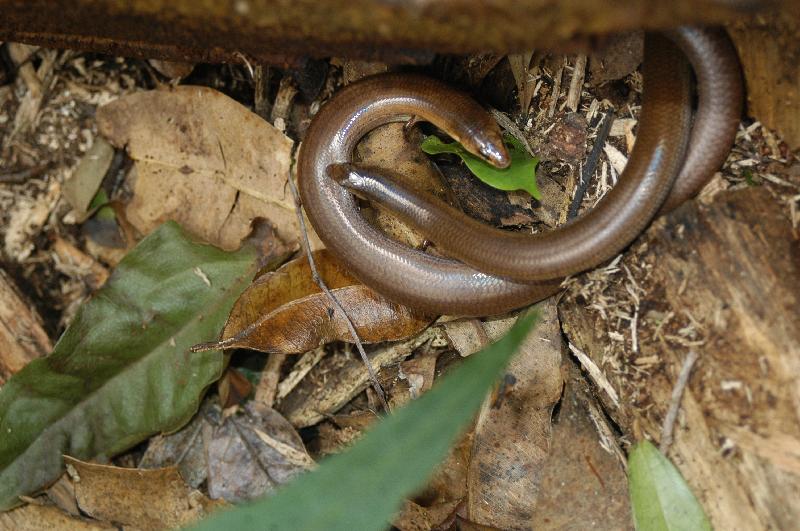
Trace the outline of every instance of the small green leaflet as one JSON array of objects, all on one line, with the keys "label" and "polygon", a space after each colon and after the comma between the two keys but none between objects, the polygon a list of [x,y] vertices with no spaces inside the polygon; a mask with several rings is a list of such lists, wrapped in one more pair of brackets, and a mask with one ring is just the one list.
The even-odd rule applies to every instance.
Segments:
[{"label": "small green leaflet", "polygon": [[229,511],[224,511],[198,524],[194,529],[205,531],[226,531],[234,529],[282,530],[286,529],[321,530],[383,530],[404,499],[422,487],[434,468],[444,457],[457,436],[474,416],[497,377],[528,334],[536,318],[535,314],[531,313],[520,318],[506,336],[498,342],[471,356],[421,397],[381,421],[350,449],[327,460],[316,470],[302,476],[272,496]]},{"label": "small green leaflet", "polygon": [[52,355],[32,361],[0,388],[0,511],[18,504],[20,495],[28,495],[56,480],[63,470],[63,454],[86,459],[107,459],[156,433],[177,429],[191,418],[205,389],[221,375],[225,361],[219,350],[192,354],[188,347],[217,337],[236,298],[249,283],[255,271],[255,252],[248,248],[230,253],[191,241],[177,224],[166,223],[139,243],[121,262],[107,284],[83,305],[54,348]]},{"label": "small green leaflet", "polygon": [[96,211],[95,216],[98,219],[114,221],[116,217],[114,210],[108,204],[108,197],[105,191],[101,188],[93,198],[88,208],[89,213]]},{"label": "small green leaflet", "polygon": [[653,444],[646,440],[636,444],[630,452],[628,463],[629,489],[635,525],[638,530],[655,531],[711,531],[711,526],[701,506],[676,468]]},{"label": "small green leaflet", "polygon": [[521,142],[512,136],[506,135],[504,139],[511,158],[511,165],[505,169],[499,169],[468,152],[462,145],[456,142],[445,143],[436,136],[426,136],[421,145],[422,150],[428,154],[454,153],[462,158],[470,171],[484,183],[497,189],[505,191],[524,190],[536,199],[540,201],[541,195],[538,188],[535,174],[539,159],[528,154]]}]

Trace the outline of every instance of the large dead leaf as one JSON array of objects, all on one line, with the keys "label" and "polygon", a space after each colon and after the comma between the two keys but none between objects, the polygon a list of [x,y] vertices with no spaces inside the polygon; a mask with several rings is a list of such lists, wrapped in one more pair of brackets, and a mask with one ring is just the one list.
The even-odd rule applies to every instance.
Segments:
[{"label": "large dead leaf", "polygon": [[206,481],[209,494],[213,499],[224,499],[230,502],[240,502],[258,497],[287,482],[300,473],[314,466],[314,462],[307,453],[300,437],[290,423],[274,410],[262,407],[254,402],[248,402],[243,412],[227,416],[215,400],[207,400],[191,423],[178,432],[153,439],[139,464],[143,469],[164,466],[176,466],[188,483],[196,488]]},{"label": "large dead leaf", "polygon": [[551,299],[538,305],[541,320],[522,344],[519,351],[509,364],[496,391],[484,402],[476,422],[473,450],[469,467],[467,513],[470,521],[502,529],[530,529],[539,490],[541,474],[550,446],[552,409],[559,399],[562,391],[561,358],[562,338],[555,304]]},{"label": "large dead leaf", "polygon": [[117,467],[83,462],[69,457],[64,457],[75,488],[75,493],[80,509],[85,513],[97,519],[119,523],[141,529],[158,529],[183,527],[199,519],[221,505],[187,486],[175,467],[149,470]]},{"label": "large dead leaf", "polygon": [[231,502],[241,502],[257,498],[288,482],[301,473],[316,466],[308,454],[299,435],[288,421],[272,409],[260,408],[253,402],[249,402],[243,414],[229,416],[213,427],[207,442],[208,466],[208,494],[215,499],[224,499]]},{"label": "large dead leaf", "polygon": [[[303,257],[286,264],[276,271],[259,277],[241,296],[232,310],[219,343],[207,345],[213,348],[247,348],[269,353],[297,354],[308,351],[322,344],[334,341],[352,341],[346,322],[340,313],[313,280],[307,259]],[[404,306],[390,302],[360,283],[339,265],[325,249],[314,252],[314,260],[320,275],[353,322],[362,342],[369,343],[400,340],[418,333],[432,321],[431,317],[422,315]]]},{"label": "large dead leaf", "polygon": [[294,242],[299,234],[292,196],[286,185],[289,173],[292,141],[276,128],[230,98],[208,87],[181,86],[170,89],[136,93],[125,96],[98,109],[97,120],[100,131],[117,147],[127,146],[128,153],[136,162],[129,178],[133,179],[133,198],[127,208],[127,218],[141,233],[148,233],[165,220],[172,219],[203,239],[225,249],[235,249],[249,232],[251,221],[257,217],[267,218],[276,227],[279,237],[287,243]]}]

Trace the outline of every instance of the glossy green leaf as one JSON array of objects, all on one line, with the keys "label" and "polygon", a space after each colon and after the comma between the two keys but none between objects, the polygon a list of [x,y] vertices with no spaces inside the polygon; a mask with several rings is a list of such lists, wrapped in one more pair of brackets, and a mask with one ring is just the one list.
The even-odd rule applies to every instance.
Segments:
[{"label": "glossy green leaf", "polygon": [[511,158],[511,165],[505,169],[499,169],[470,153],[458,142],[446,143],[432,135],[425,138],[420,147],[425,153],[432,154],[451,153],[459,155],[464,161],[470,171],[486,184],[495,188],[506,191],[525,190],[537,200],[542,199],[538,188],[535,174],[539,159],[529,155],[520,141],[509,135],[504,138]]},{"label": "glossy green leaf", "polygon": [[650,531],[694,531],[711,530],[710,524],[701,506],[676,468],[653,444],[646,440],[636,444],[630,452],[628,464],[629,488],[636,529]]},{"label": "glossy green leaf", "polygon": [[249,505],[218,514],[199,524],[196,529],[207,531],[225,531],[236,529],[370,530],[384,530],[393,513],[397,511],[405,498],[421,488],[435,467],[444,457],[457,436],[475,414],[493,383],[528,333],[535,319],[533,313],[521,318],[503,339],[472,356],[424,395],[380,422],[350,449],[325,461],[316,471],[305,474],[272,496]]},{"label": "glossy green leaf", "polygon": [[147,237],[122,260],[107,284],[82,307],[49,356],[32,362],[8,381],[0,392],[0,510],[18,504],[18,496],[36,491],[57,478],[63,467],[62,454],[84,459],[104,459],[128,448],[158,432],[175,430],[191,418],[205,389],[222,374],[223,355],[218,351],[189,354],[189,346],[218,337],[232,304],[249,282],[255,270],[255,253],[248,249],[231,254],[190,241],[179,226],[169,222]]}]

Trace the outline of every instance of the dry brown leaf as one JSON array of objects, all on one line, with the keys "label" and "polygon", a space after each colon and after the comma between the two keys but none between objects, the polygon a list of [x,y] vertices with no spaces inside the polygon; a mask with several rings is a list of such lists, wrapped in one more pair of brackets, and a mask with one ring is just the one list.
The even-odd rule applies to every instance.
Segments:
[{"label": "dry brown leaf", "polygon": [[300,437],[290,423],[278,413],[253,401],[247,402],[243,410],[223,410],[214,398],[203,402],[198,414],[186,427],[175,433],[153,439],[139,464],[142,468],[176,465],[191,486],[196,487],[207,481],[210,498],[238,502],[256,498],[287,482],[300,473],[315,466]]},{"label": "dry brown leaf", "polygon": [[[269,353],[297,354],[306,352],[322,344],[334,341],[352,341],[346,322],[327,297],[313,281],[307,259],[303,257],[286,264],[274,272],[262,275],[240,296],[230,314],[219,343],[211,345],[227,348],[247,348]],[[319,273],[352,320],[362,342],[369,343],[400,340],[418,333],[432,321],[431,317],[421,315],[408,308],[389,301],[359,283],[340,266],[326,250],[314,252],[314,259]]]},{"label": "dry brown leaf", "polygon": [[288,482],[299,474],[314,467],[315,463],[308,454],[300,437],[289,422],[274,410],[260,407],[255,402],[249,402],[245,408],[244,414],[231,415],[223,419],[220,424],[205,429],[205,433],[208,462],[208,493],[214,499],[224,499],[230,502],[240,502],[257,498]]},{"label": "dry brown leaf", "polygon": [[45,505],[29,504],[13,510],[0,514],[0,531],[39,531],[45,529],[50,529],[62,531],[107,530],[114,530],[118,528],[112,524],[74,517],[53,506]]},{"label": "dry brown leaf", "polygon": [[228,367],[222,377],[217,384],[220,400],[224,408],[232,407],[241,403],[253,392],[253,386],[247,378],[240,372],[232,367]]},{"label": "dry brown leaf", "polygon": [[454,501],[437,505],[433,507],[424,507],[412,501],[406,501],[400,513],[393,519],[392,524],[401,531],[425,531],[440,528],[444,522],[454,515],[460,501]]},{"label": "dry brown leaf", "polygon": [[555,302],[549,299],[538,305],[540,320],[512,359],[495,392],[484,402],[476,422],[473,450],[469,467],[467,512],[470,521],[503,529],[530,529],[539,488],[540,470],[547,457],[550,444],[551,420],[552,409],[560,398],[563,386],[561,367],[562,338]]},{"label": "dry brown leaf", "polygon": [[259,217],[269,219],[285,243],[294,243],[299,235],[293,199],[286,185],[289,173],[292,141],[276,128],[230,98],[207,87],[179,86],[169,89],[130,94],[98,109],[97,120],[100,131],[117,147],[125,146],[136,163],[128,178],[133,180],[133,198],[127,208],[127,218],[141,233],[147,233],[167,219],[175,220],[196,235],[224,249],[236,249],[249,232],[252,219]]},{"label": "dry brown leaf", "polygon": [[[390,123],[372,130],[357,146],[357,156],[362,163],[393,171],[395,176],[407,184],[445,200],[448,199],[448,191],[443,184],[440,172],[435,165],[420,148],[423,138],[419,128],[406,129],[404,123]],[[367,208],[362,211],[367,218],[392,238],[411,247],[419,247],[425,240],[423,235],[399,219],[387,210],[380,208],[375,209]]]},{"label": "dry brown leaf", "polygon": [[211,432],[212,426],[220,422],[221,410],[215,399],[207,399],[202,403],[198,412],[188,424],[177,432],[167,435],[158,435],[150,439],[147,449],[138,464],[138,468],[149,469],[176,466],[185,482],[193,488],[198,488],[208,477],[206,446],[206,438]]},{"label": "dry brown leaf", "polygon": [[223,504],[208,499],[201,492],[192,490],[183,480],[175,467],[146,470],[88,463],[66,456],[65,460],[72,479],[78,504],[81,510],[94,518],[144,529],[158,529],[182,527],[198,520]]}]

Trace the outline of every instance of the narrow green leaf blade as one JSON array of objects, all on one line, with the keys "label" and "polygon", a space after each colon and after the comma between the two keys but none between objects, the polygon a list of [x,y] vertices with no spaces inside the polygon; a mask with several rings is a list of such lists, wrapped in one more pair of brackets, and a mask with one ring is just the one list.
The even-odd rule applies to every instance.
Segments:
[{"label": "narrow green leaf blade", "polygon": [[630,452],[628,464],[629,488],[635,525],[637,529],[651,531],[679,531],[711,530],[711,526],[701,506],[676,468],[653,444],[646,440],[636,444]]},{"label": "narrow green leaf blade", "polygon": [[500,341],[473,355],[426,394],[381,422],[350,449],[325,461],[318,469],[299,478],[273,496],[234,510],[223,512],[199,524],[194,529],[206,531],[224,531],[235,529],[369,530],[384,530],[392,514],[399,509],[403,499],[422,487],[435,466],[442,460],[457,436],[477,411],[487,392],[529,331],[536,315],[530,314],[520,318],[510,332]]},{"label": "narrow green leaf blade", "polygon": [[175,223],[167,223],[142,241],[120,264],[106,286],[82,307],[49,356],[34,361],[10,379],[0,391],[0,511],[18,504],[18,495],[31,493],[57,478],[62,469],[62,454],[88,459],[109,457],[159,432],[177,429],[191,417],[205,388],[218,378],[224,365],[220,351],[189,354],[190,345],[216,338],[235,299],[247,285],[255,269],[255,253],[248,249],[230,254],[209,246],[193,243]]},{"label": "narrow green leaf blade", "polygon": [[470,171],[484,183],[497,189],[507,191],[524,190],[538,200],[542,198],[536,180],[536,168],[540,159],[529,155],[519,141],[508,135],[505,140],[511,159],[511,164],[508,168],[502,169],[497,168],[470,153],[457,142],[445,143],[436,136],[431,135],[425,138],[420,146],[425,153],[432,154],[450,153],[456,154],[462,158]]}]

